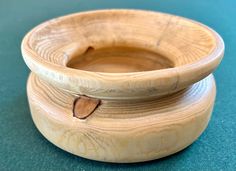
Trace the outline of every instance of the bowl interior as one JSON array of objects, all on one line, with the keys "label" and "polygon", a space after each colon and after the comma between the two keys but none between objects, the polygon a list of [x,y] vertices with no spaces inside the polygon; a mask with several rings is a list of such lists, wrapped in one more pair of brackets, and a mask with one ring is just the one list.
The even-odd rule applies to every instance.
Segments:
[{"label": "bowl interior", "polygon": [[38,26],[28,33],[23,40],[22,45],[22,53],[25,61],[31,70],[46,81],[58,87],[73,93],[103,99],[117,99],[121,100],[151,98],[158,97],[176,92],[193,84],[209,75],[218,65],[223,57],[224,47],[223,41],[219,35],[208,27],[194,21],[180,17],[161,13],[137,10],[102,10],[79,13],[61,17],[46,22]]},{"label": "bowl interior", "polygon": [[67,67],[83,70],[97,72],[121,73],[130,72],[148,71],[161,69],[170,68],[174,67],[174,63],[169,59],[158,54],[154,52],[143,49],[128,47],[111,47],[103,48],[96,50],[90,46],[86,52],[78,56],[73,58],[67,63]]},{"label": "bowl interior", "polygon": [[31,48],[42,58],[48,62],[70,68],[96,72],[121,73],[157,70],[176,67],[193,63],[205,57],[211,53],[215,47],[215,39],[210,31],[204,28],[198,24],[182,18],[165,14],[146,12],[147,13],[130,11],[124,12],[111,11],[109,12],[95,12],[69,16],[65,17],[46,23],[33,33],[33,38],[30,42]]}]

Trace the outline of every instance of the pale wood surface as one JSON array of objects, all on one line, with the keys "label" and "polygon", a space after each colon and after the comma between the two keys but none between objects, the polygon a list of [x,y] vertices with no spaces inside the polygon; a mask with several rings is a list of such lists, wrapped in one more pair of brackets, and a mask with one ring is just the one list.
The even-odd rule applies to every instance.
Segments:
[{"label": "pale wood surface", "polygon": [[213,107],[216,92],[214,78],[211,74],[221,61],[224,51],[224,43],[220,36],[213,30],[197,22],[176,16],[160,13],[136,10],[103,10],[73,14],[48,21],[31,30],[24,38],[22,44],[22,53],[26,63],[32,71],[28,81],[27,89],[31,113],[36,126],[47,139],[64,150],[83,157],[96,160],[112,162],[135,162],[151,160],[166,156],[181,150],[192,143],[201,134],[208,124]]},{"label": "pale wood surface", "polygon": [[[153,12],[134,10],[102,10],[100,11],[79,13],[51,20],[40,25],[29,32],[25,37],[22,43],[22,53],[26,63],[32,71],[36,73],[43,79],[58,87],[68,90],[75,94],[80,94],[101,99],[130,99],[151,98],[173,93],[190,85],[202,79],[212,72],[219,64],[223,55],[224,49],[224,43],[220,36],[215,32],[209,28],[199,23],[180,17],[167,14]],[[110,58],[104,58],[110,48],[116,48],[117,54],[111,54]],[[125,51],[117,57],[120,48],[136,48],[135,51]],[[136,51],[136,60],[130,59]],[[86,53],[92,55],[90,60]],[[132,71],[143,71],[147,72],[129,72]],[[93,53],[98,54],[95,59]]]},{"label": "pale wood surface", "polygon": [[134,102],[128,101],[102,101],[100,106],[95,110],[93,114],[84,119],[79,119],[73,116],[72,110],[74,99],[77,97],[51,86],[38,78],[32,73],[29,79],[27,88],[30,107],[33,119],[37,127],[46,138],[57,146],[69,152],[86,158],[103,161],[114,162],[125,162],[125,163],[151,160],[166,156],[181,150],[196,140],[206,127],[209,121],[215,98],[215,85],[213,76],[209,76],[205,79],[187,89],[170,96],[155,100],[141,101]]}]

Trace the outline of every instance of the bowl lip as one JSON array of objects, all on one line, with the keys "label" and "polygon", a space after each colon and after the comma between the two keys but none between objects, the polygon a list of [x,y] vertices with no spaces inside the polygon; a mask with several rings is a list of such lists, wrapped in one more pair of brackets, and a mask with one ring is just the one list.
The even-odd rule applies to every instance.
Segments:
[{"label": "bowl lip", "polygon": [[[195,79],[190,79],[193,81],[189,81],[189,85],[194,83],[204,78],[210,74],[218,65],[223,57],[225,47],[224,42],[220,35],[215,31],[209,27],[197,21],[176,15],[161,12],[157,11],[134,9],[104,9],[98,10],[84,11],[70,14],[48,20],[38,25],[29,31],[24,37],[22,41],[21,48],[22,55],[26,63],[30,69],[38,75],[50,82],[54,83],[60,87],[76,93],[81,93],[76,86],[81,86],[81,80],[88,81],[88,80],[93,81],[97,83],[99,80],[99,85],[103,85],[106,81],[106,86],[114,88],[109,81],[116,81],[116,83],[124,83],[128,78],[132,78],[131,82],[136,83],[145,81],[163,79],[161,78],[166,77],[170,79],[178,77],[179,79],[179,74],[189,74],[195,77],[194,73],[198,72],[208,67],[212,67],[211,71],[206,74],[201,78]],[[106,12],[123,12],[142,13],[146,14],[148,13],[155,14],[155,13],[174,17],[178,17],[182,19],[196,24],[202,28],[207,30],[212,36],[215,40],[215,46],[213,50],[207,55],[199,60],[192,63],[182,65],[171,68],[162,69],[158,70],[142,71],[134,72],[116,73],[102,72],[96,72],[77,69],[69,68],[71,67],[61,66],[47,61],[37,55],[37,53],[28,46],[28,41],[32,33],[38,29],[40,29],[47,25],[51,22],[63,19],[64,20],[68,18],[80,15],[102,13]],[[62,77],[68,81],[67,83],[59,81]],[[176,84],[176,88],[180,83],[177,79]],[[79,84],[77,85],[69,85],[71,84]]]}]

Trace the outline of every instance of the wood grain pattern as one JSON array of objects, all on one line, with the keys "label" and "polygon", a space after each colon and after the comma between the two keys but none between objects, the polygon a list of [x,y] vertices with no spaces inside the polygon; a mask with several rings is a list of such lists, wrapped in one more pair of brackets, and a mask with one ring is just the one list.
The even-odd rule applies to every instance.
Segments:
[{"label": "wood grain pattern", "polygon": [[103,48],[98,50],[96,50],[90,47],[86,52],[79,56],[73,59],[67,63],[67,66],[78,69],[96,72],[122,73],[131,72],[146,71],[164,69],[169,68],[173,68],[174,64],[167,58],[161,56],[156,53],[149,51],[141,49],[136,48],[118,47]]},{"label": "wood grain pattern", "polygon": [[77,97],[70,94],[50,85],[33,74],[28,79],[28,85],[27,89],[31,112],[34,122],[39,130],[46,138],[57,146],[71,153],[90,159],[111,162],[118,162],[125,163],[152,160],[172,154],[181,150],[196,140],[206,127],[210,118],[215,98],[215,86],[214,79],[212,75],[197,83],[185,90],[183,90],[170,96],[155,100],[139,101],[110,101],[103,100],[100,106],[95,110],[93,114],[82,120],[73,117],[72,107],[74,101]]},{"label": "wood grain pattern", "polygon": [[33,120],[38,129],[46,138],[57,146],[71,153],[87,158],[101,161],[126,163],[152,160],[178,152],[189,145],[198,138],[207,126],[213,108],[216,91],[214,79],[211,74],[221,61],[224,51],[224,42],[216,32],[206,26],[194,21],[180,17],[161,13],[137,10],[100,10],[69,15],[48,21],[34,28],[23,38],[21,50],[24,60],[32,72],[29,78],[27,86],[28,97]]},{"label": "wood grain pattern", "polygon": [[[154,98],[176,92],[202,79],[211,73],[218,65],[223,57],[224,47],[223,41],[219,35],[211,29],[199,23],[181,17],[155,12],[136,10],[102,10],[100,11],[85,12],[66,16],[51,20],[40,25],[35,28],[28,33],[23,40],[22,45],[22,53],[26,63],[32,71],[48,82],[58,87],[68,90],[75,94],[81,94],[100,99],[133,99]],[[117,55],[120,47],[137,49],[128,55],[135,56],[135,60],[125,59],[130,65],[123,66],[122,69],[113,71],[114,62],[111,67],[112,56]],[[78,70],[70,61],[76,61],[82,64],[97,62],[98,57],[90,56],[93,59],[83,58],[90,48],[96,52],[109,53],[103,49],[111,49],[115,47],[117,53],[102,61],[96,67],[87,65],[80,66]],[[119,58],[119,60],[123,55],[127,56],[124,51]],[[146,65],[143,69],[144,60]],[[153,65],[152,60],[157,66]],[[117,57],[115,60],[117,66]],[[168,62],[163,64],[164,60]],[[91,72],[91,69],[97,72]]]}]

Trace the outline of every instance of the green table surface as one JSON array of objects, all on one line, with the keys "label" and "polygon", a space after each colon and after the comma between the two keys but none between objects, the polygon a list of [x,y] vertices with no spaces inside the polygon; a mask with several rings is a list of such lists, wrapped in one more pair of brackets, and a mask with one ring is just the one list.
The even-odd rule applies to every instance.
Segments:
[{"label": "green table surface", "polygon": [[[30,0],[0,0],[0,171],[11,170],[32,170],[36,171],[55,170],[136,170],[212,170],[236,170],[236,0],[200,0],[196,1],[184,0],[89,0]],[[125,8],[142,9],[166,12],[190,18],[201,22],[215,29],[224,39],[226,48],[225,56],[220,66],[214,73],[217,84],[217,97],[213,114],[208,127],[198,140],[186,149],[174,155],[161,159],[148,162],[132,164],[112,164],[93,161],[78,157],[68,153],[58,148],[45,139],[39,132],[34,125],[32,121],[27,101],[26,90],[26,82],[29,72],[22,58],[20,47],[22,38],[30,29],[44,21],[59,16],[76,12],[106,8]]]}]

